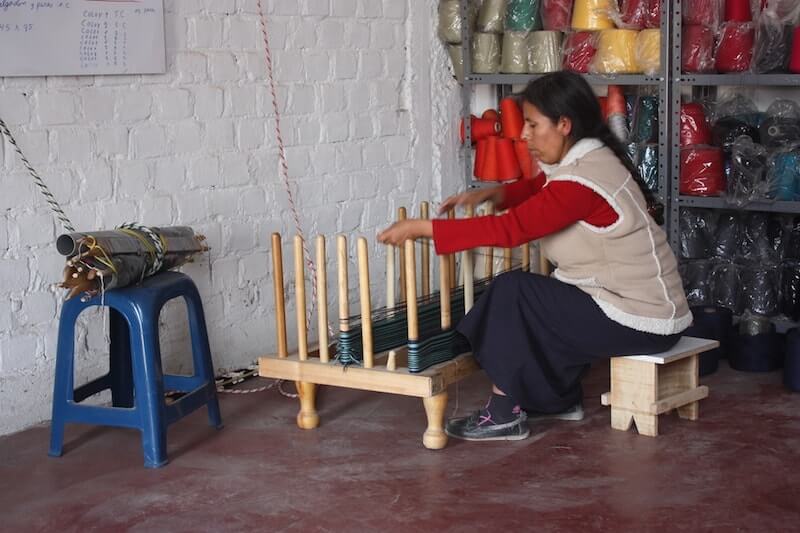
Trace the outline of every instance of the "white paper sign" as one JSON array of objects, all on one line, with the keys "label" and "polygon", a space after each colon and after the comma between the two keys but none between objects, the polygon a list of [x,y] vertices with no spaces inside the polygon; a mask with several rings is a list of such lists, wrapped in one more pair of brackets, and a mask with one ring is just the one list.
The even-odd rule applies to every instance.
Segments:
[{"label": "white paper sign", "polygon": [[0,0],[0,76],[81,75],[110,74],[163,73],[166,67],[165,56],[163,0]]}]

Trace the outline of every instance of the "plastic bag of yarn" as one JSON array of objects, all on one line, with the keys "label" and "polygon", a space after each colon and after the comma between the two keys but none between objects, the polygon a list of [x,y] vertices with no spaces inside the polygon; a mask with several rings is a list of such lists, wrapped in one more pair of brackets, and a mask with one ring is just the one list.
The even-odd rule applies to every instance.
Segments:
[{"label": "plastic bag of yarn", "polygon": [[528,32],[542,29],[542,23],[540,13],[540,0],[508,0],[505,15],[505,32],[512,31]]},{"label": "plastic bag of yarn", "polygon": [[750,138],[755,142],[760,142],[760,136],[758,128],[751,125],[741,118],[734,116],[726,116],[720,118],[713,123],[712,128],[712,132],[713,144],[722,148],[725,154],[730,155],[732,151],[734,141],[738,138],[745,136]]},{"label": "plastic bag of yarn", "polygon": [[697,145],[706,145],[711,144],[712,140],[711,130],[706,118],[706,114],[702,104],[698,102],[687,102],[681,104],[680,113],[680,146]]},{"label": "plastic bag of yarn", "polygon": [[505,73],[527,73],[529,68],[528,55],[528,39],[529,33],[522,31],[509,31],[504,32],[502,39],[502,57],[501,61],[500,72]]},{"label": "plastic bag of yarn", "polygon": [[690,306],[699,305],[707,305],[711,302],[710,283],[710,276],[712,264],[709,260],[705,259],[684,261],[679,264],[679,273],[681,277],[687,301]]},{"label": "plastic bag of yarn", "polygon": [[661,14],[662,4],[663,0],[650,0],[648,5],[648,9],[647,16],[645,23],[645,29],[656,29],[660,28],[661,22]]},{"label": "plastic bag of yarn", "polygon": [[502,56],[501,51],[502,36],[495,33],[485,33],[477,32],[473,34],[472,47],[472,71],[478,73],[485,73],[483,74],[496,73],[499,71]]},{"label": "plastic bag of yarn", "polygon": [[779,305],[779,312],[796,322],[800,318],[800,261],[796,260],[788,260],[781,263],[780,276]]},{"label": "plastic bag of yarn", "polygon": [[[742,218],[739,247],[736,254],[737,258],[753,262],[774,264],[780,260],[779,253],[772,238],[775,232],[775,224],[766,213],[752,212]],[[777,246],[780,246],[781,237],[780,234],[777,238]],[[781,231],[779,220],[778,222],[778,231]]]},{"label": "plastic bag of yarn", "polygon": [[724,171],[724,159],[722,149],[713,146],[693,145],[681,148],[680,154],[681,162],[680,167],[679,188],[680,194],[694,196],[719,196],[726,191],[726,177]]},{"label": "plastic bag of yarn", "polygon": [[614,28],[614,24],[611,17],[615,0],[574,0],[571,24],[572,29],[580,31],[584,31],[605,30]]},{"label": "plastic bag of yarn", "polygon": [[731,174],[727,182],[727,199],[729,203],[741,206],[755,200],[770,199],[774,197],[774,187],[766,180],[767,152],[762,145],[755,143],[749,136],[740,136],[733,142],[731,154]]},{"label": "plastic bag of yarn", "polygon": [[711,292],[711,304],[729,309],[735,314],[741,314],[744,309],[744,301],[741,284],[741,267],[735,263],[725,262],[720,262],[715,264],[712,268],[709,280],[709,285]]},{"label": "plastic bag of yarn", "polygon": [[730,340],[734,333],[732,322],[733,318],[730,310],[717,306],[703,305],[701,306],[692,306],[691,310],[693,317],[692,325],[684,331],[682,335],[716,340],[720,343],[720,347],[701,353],[699,359],[699,376],[705,376],[717,371],[719,359],[726,357],[730,346]]},{"label": "plastic bag of yarn", "polygon": [[680,257],[686,259],[701,259],[709,257],[714,229],[713,223],[714,217],[713,211],[701,209],[687,209],[681,209],[679,217],[680,229],[679,227]]},{"label": "plastic bag of yarn", "polygon": [[659,187],[659,174],[658,170],[659,164],[658,151],[658,145],[653,143],[638,145],[636,161],[636,166],[641,178],[649,190],[653,192],[657,192]]},{"label": "plastic bag of yarn", "polygon": [[619,28],[640,30],[645,28],[649,14],[650,0],[618,0],[618,6],[611,11],[610,15],[615,25]]},{"label": "plastic bag of yarn", "polygon": [[453,77],[459,82],[463,82],[464,66],[462,44],[449,44],[447,47],[453,73]]},{"label": "plastic bag of yarn", "polygon": [[645,29],[640,31],[636,39],[635,58],[641,72],[647,75],[655,75],[660,71],[661,33],[660,29]]},{"label": "plastic bag of yarn", "polygon": [[795,201],[800,200],[800,152],[796,149],[778,149],[769,155],[767,163],[767,181],[772,185],[774,192],[774,199],[784,201]]},{"label": "plastic bag of yarn", "polygon": [[738,332],[734,337],[733,348],[728,358],[731,368],[742,371],[755,372],[767,372],[777,370],[783,366],[784,354],[784,341],[781,335],[776,333],[775,326],[768,318],[755,316],[748,314],[741,318],[738,325]]},{"label": "plastic bag of yarn", "polygon": [[786,99],[777,99],[771,103],[759,127],[760,143],[769,148],[775,148],[800,143],[800,107],[796,102]]},{"label": "plastic bag of yarn", "polygon": [[571,29],[571,20],[574,0],[542,0],[541,12],[542,22],[544,30],[559,31],[565,32]]},{"label": "plastic bag of yarn", "polygon": [[557,71],[561,69],[561,62],[562,36],[561,32],[555,31],[536,31],[529,34],[528,41],[528,73],[545,73]]},{"label": "plastic bag of yarn", "polygon": [[658,97],[651,95],[642,95],[638,97],[633,113],[631,137],[633,141],[643,143],[653,143],[658,142],[658,131],[659,127],[658,114]]},{"label": "plastic bag of yarn", "polygon": [[779,302],[780,271],[772,266],[760,266],[747,266],[742,268],[742,285],[745,301],[745,309],[757,315],[770,317],[778,314]]},{"label": "plastic bag of yarn", "polygon": [[487,33],[502,34],[504,31],[505,16],[507,4],[507,0],[482,0],[477,12],[476,29],[478,32]]},{"label": "plastic bag of yarn", "polygon": [[[462,41],[462,29],[460,8],[461,4],[461,0],[440,0],[438,7],[438,18],[437,33],[439,37],[444,43],[451,44],[460,44]],[[469,1],[467,9],[468,24],[471,31],[474,27],[475,21],[477,14],[477,4]]]},{"label": "plastic bag of yarn", "polygon": [[720,35],[715,54],[715,65],[717,70],[722,73],[739,72],[744,72],[750,69],[753,53],[755,33],[753,24],[749,22],[726,22],[722,26]]},{"label": "plastic bag of yarn", "polygon": [[589,69],[589,65],[597,52],[597,38],[595,32],[573,32],[568,34],[564,40],[563,55],[563,69],[581,73],[588,73]]},{"label": "plastic bag of yarn", "polygon": [[796,260],[800,261],[800,216],[796,216],[791,221],[784,237],[784,249],[783,258],[789,260]]},{"label": "plastic bag of yarn", "polygon": [[718,216],[716,221],[714,239],[712,254],[717,257],[731,259],[737,255],[743,232],[740,213],[733,211],[722,211]]},{"label": "plastic bag of yarn", "polygon": [[713,30],[709,27],[702,24],[693,24],[683,26],[681,41],[682,39],[681,60],[682,71],[686,73],[704,73],[713,72],[715,68],[714,48],[715,40],[715,35]]},{"label": "plastic bag of yarn", "polygon": [[636,60],[636,40],[639,32],[635,30],[621,29],[605,29],[598,32],[597,51],[589,65],[589,72],[599,74],[628,74],[642,72]]},{"label": "plastic bag of yarn", "polygon": [[711,28],[716,28],[720,25],[721,11],[721,0],[683,0],[682,13],[682,20],[684,27],[687,25],[705,25]]},{"label": "plastic bag of yarn", "polygon": [[766,9],[758,17],[755,30],[755,40],[752,63],[752,70],[757,73],[783,72],[787,69],[791,49],[792,37],[792,26],[779,17],[773,9]]}]

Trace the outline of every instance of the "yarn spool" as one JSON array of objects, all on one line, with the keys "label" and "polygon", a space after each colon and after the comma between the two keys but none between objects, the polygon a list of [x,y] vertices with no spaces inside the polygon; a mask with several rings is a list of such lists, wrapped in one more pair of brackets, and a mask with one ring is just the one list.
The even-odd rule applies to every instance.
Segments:
[{"label": "yarn spool", "polygon": [[779,369],[783,364],[784,355],[781,337],[775,331],[775,326],[768,319],[755,317],[742,318],[739,324],[739,332],[735,337],[735,341],[729,357],[729,364],[733,369],[750,372],[769,372]]},{"label": "yarn spool", "polygon": [[477,32],[500,34],[504,33],[504,24],[506,5],[506,0],[484,0],[480,6],[477,16],[476,25]]},{"label": "yarn spool", "polygon": [[686,73],[700,73],[713,71],[715,62],[714,59],[714,46],[715,38],[713,30],[705,25],[696,24],[694,25],[684,25],[682,33],[682,44],[681,61],[682,71]]},{"label": "yarn spool", "polygon": [[482,74],[496,73],[499,71],[501,59],[501,36],[494,33],[487,33],[477,32],[473,34],[472,51],[472,71],[476,73],[484,73]]},{"label": "yarn spool", "polygon": [[800,120],[792,117],[770,116],[763,121],[759,127],[759,134],[761,143],[768,148],[776,148],[785,145],[797,143],[800,139]]},{"label": "yarn spool", "polygon": [[760,137],[759,130],[737,117],[733,116],[719,118],[712,126],[712,136],[714,145],[721,147],[724,153],[730,155],[733,148],[733,144],[738,137],[743,136],[748,136],[756,143],[760,143]]},{"label": "yarn spool", "polygon": [[496,137],[496,152],[498,173],[495,177],[496,181],[507,181],[516,179],[521,177],[522,173],[514,146],[514,141],[511,139]]},{"label": "yarn spool", "polygon": [[573,0],[542,0],[541,13],[542,23],[544,30],[557,31],[565,31],[569,30],[571,26],[571,22],[573,6]]},{"label": "yarn spool", "polygon": [[659,29],[661,25],[662,0],[650,0],[649,4],[649,8],[648,15],[646,22],[645,27],[649,29]]},{"label": "yarn spool", "polygon": [[754,45],[754,30],[751,23],[733,22],[726,22],[722,27],[718,46],[716,51],[715,66],[719,72],[725,73],[746,71],[750,68]]},{"label": "yarn spool", "polygon": [[726,188],[723,163],[723,151],[717,147],[703,146],[689,146],[681,149],[680,194],[695,196],[718,196],[724,192]]},{"label": "yarn spool", "polygon": [[460,44],[462,40],[461,30],[462,31],[460,11],[460,0],[440,0],[438,7],[438,23],[437,32],[440,39],[447,44]]},{"label": "yarn spool", "polygon": [[477,179],[482,180],[484,175],[488,175],[491,171],[486,168],[486,162],[487,160],[486,155],[489,148],[490,141],[491,137],[484,138],[476,143],[474,167],[473,174]]},{"label": "yarn spool", "polygon": [[783,261],[781,266],[780,287],[780,299],[779,308],[780,312],[796,322],[800,317],[800,261],[795,260]]},{"label": "yarn spool", "polygon": [[794,217],[790,226],[785,236],[784,251],[783,258],[789,260],[796,260],[800,261],[800,217]]},{"label": "yarn spool", "polygon": [[528,72],[528,33],[520,31],[507,31],[503,34],[502,47],[502,58],[500,71],[504,73],[514,73],[519,74]]},{"label": "yarn spool", "polygon": [[741,282],[740,267],[733,263],[720,263],[713,267],[711,273],[709,280],[711,295],[711,304],[729,309],[735,314],[741,314],[743,310],[743,300]]},{"label": "yarn spool", "polygon": [[680,225],[680,257],[686,259],[703,259],[708,257],[710,248],[710,231],[708,223],[702,215],[701,211],[686,209],[681,212]]},{"label": "yarn spool", "polygon": [[769,158],[767,180],[775,194],[775,199],[785,201],[795,201],[800,199],[800,153],[794,152],[776,152]]},{"label": "yarn spool", "polygon": [[774,233],[771,229],[770,220],[765,213],[751,212],[744,217],[740,227],[740,238],[739,247],[737,251],[737,256],[748,261],[759,264],[771,263],[777,260],[776,251],[770,238],[770,234]]},{"label": "yarn spool", "polygon": [[648,189],[653,192],[657,192],[659,184],[658,168],[659,166],[658,151],[658,145],[653,143],[639,145],[637,156],[637,168],[639,173]]},{"label": "yarn spool", "polygon": [[538,164],[535,163],[531,155],[527,145],[527,142],[523,140],[513,140],[515,153],[521,170],[521,177],[524,179],[531,179],[536,176],[539,172]]},{"label": "yarn spool", "polygon": [[728,259],[732,259],[737,253],[742,233],[741,222],[739,214],[735,212],[724,212],[719,215],[716,225],[714,244],[712,251],[714,256]]},{"label": "yarn spool", "polygon": [[641,71],[645,74],[650,75],[654,75],[660,70],[661,40],[661,31],[657,29],[646,29],[639,32],[636,38],[635,45],[635,61]]},{"label": "yarn spool", "polygon": [[796,27],[792,33],[792,41],[791,50],[788,67],[789,72],[796,73],[800,73],[800,27]]},{"label": "yarn spool", "polygon": [[[472,145],[490,136],[499,134],[500,130],[500,125],[496,120],[490,119],[479,118],[474,115],[471,115],[470,120],[470,134]],[[460,133],[460,138],[462,145],[465,141],[465,133],[464,122],[462,118],[459,125]]]},{"label": "yarn spool", "polygon": [[574,72],[583,73],[588,73],[590,65],[597,51],[595,34],[591,32],[574,32],[567,35],[564,50],[564,55],[563,68]]},{"label": "yarn spool", "polygon": [[724,20],[727,22],[750,22],[752,19],[750,0],[725,0],[725,13]]},{"label": "yarn spool", "polygon": [[607,29],[599,32],[597,50],[589,68],[591,72],[603,74],[613,74],[636,73],[641,71],[636,61],[636,41],[638,33],[636,30],[616,29]]},{"label": "yarn spool", "polygon": [[625,145],[627,155],[630,160],[634,165],[638,165],[639,144],[634,142],[630,142]]},{"label": "yarn spool", "polygon": [[575,0],[573,7],[572,20],[571,26],[575,30],[599,30],[610,29],[615,27],[610,15],[612,8],[612,0]]},{"label": "yarn spool", "polygon": [[721,345],[717,348],[700,354],[699,373],[702,377],[717,371],[719,359],[726,358],[730,345],[731,338],[734,333],[732,322],[733,316],[730,310],[716,306],[696,306],[691,308],[694,323],[682,334],[689,336],[717,340]]},{"label": "yarn spool", "polygon": [[464,76],[464,71],[463,50],[461,44],[451,44],[447,46],[448,54],[450,58],[453,74],[457,81],[463,82]]},{"label": "yarn spool", "polygon": [[540,13],[540,0],[509,0],[506,8],[505,25],[505,31],[517,31],[528,32],[541,29],[542,23]]},{"label": "yarn spool", "polygon": [[510,97],[506,97],[501,100],[500,105],[500,110],[501,128],[502,136],[508,139],[519,139],[523,128],[524,122],[522,111],[514,98]]},{"label": "yarn spool", "polygon": [[749,267],[743,269],[742,278],[742,282],[745,301],[745,309],[762,316],[775,316],[778,312],[779,271],[772,267]]},{"label": "yarn spool", "polygon": [[632,135],[634,141],[648,143],[658,142],[658,99],[654,96],[640,96],[637,101],[634,113],[634,121]]},{"label": "yarn spool", "polygon": [[562,35],[560,31],[537,31],[531,33],[528,37],[528,73],[546,73],[558,71],[561,67],[561,57]]},{"label": "yarn spool", "polygon": [[[706,305],[710,302],[710,293],[709,278],[712,266],[711,262],[705,259],[687,261],[681,264],[679,269],[681,276],[688,304],[693,306]],[[702,337],[701,334],[696,336]],[[683,334],[689,335],[687,332]]]},{"label": "yarn spool", "polygon": [[712,140],[711,130],[706,119],[705,112],[702,105],[698,103],[691,102],[681,104],[680,119],[680,146],[711,144]]},{"label": "yarn spool", "polygon": [[606,107],[604,115],[611,131],[621,143],[627,142],[630,136],[629,126],[627,121],[625,99],[621,86],[617,85],[609,85],[607,90]]},{"label": "yarn spool", "polygon": [[684,0],[682,11],[682,17],[684,28],[688,25],[700,25],[705,24],[713,27],[717,25],[719,21],[718,0]]},{"label": "yarn spool", "polygon": [[784,23],[771,12],[767,11],[759,17],[756,27],[755,42],[752,62],[753,72],[760,73],[780,72],[786,69],[791,52],[792,36],[792,27]]},{"label": "yarn spool", "polygon": [[783,375],[783,383],[789,390],[797,392],[800,391],[800,333],[797,328],[793,328],[787,333],[786,340],[786,348]]},{"label": "yarn spool", "polygon": [[619,16],[624,28],[631,29],[641,29],[645,28],[649,14],[650,4],[650,0],[620,0]]}]

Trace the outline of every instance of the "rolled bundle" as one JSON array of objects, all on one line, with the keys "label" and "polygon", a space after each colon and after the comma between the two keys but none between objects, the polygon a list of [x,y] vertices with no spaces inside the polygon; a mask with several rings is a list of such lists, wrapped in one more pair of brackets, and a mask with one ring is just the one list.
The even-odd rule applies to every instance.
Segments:
[{"label": "rolled bundle", "polygon": [[699,25],[704,24],[715,28],[719,23],[720,16],[719,9],[719,0],[684,0],[682,11],[682,17],[684,28],[688,25]]},{"label": "rolled bundle", "polygon": [[778,312],[779,271],[772,267],[756,266],[758,267],[747,267],[743,268],[742,277],[742,284],[745,301],[745,309],[762,316],[775,316]]},{"label": "rolled bundle", "polygon": [[783,376],[783,384],[790,390],[796,392],[800,391],[800,332],[797,328],[793,328],[787,333],[786,340],[786,346]]},{"label": "rolled bundle", "polygon": [[635,61],[642,73],[649,75],[655,75],[660,69],[660,56],[661,48],[660,41],[661,31],[658,29],[646,29],[639,32],[636,38],[635,51]]},{"label": "rolled bundle", "polygon": [[558,31],[537,31],[531,33],[528,38],[528,73],[546,73],[558,71],[561,67],[561,56],[562,34]]},{"label": "rolled bundle", "polygon": [[712,251],[713,255],[723,258],[730,259],[737,255],[742,236],[743,231],[741,227],[741,221],[739,213],[732,211],[721,212],[717,221],[715,232],[714,245]]},{"label": "rolled bundle", "polygon": [[479,8],[477,16],[476,26],[477,32],[486,33],[502,34],[504,31],[504,22],[506,9],[507,5],[506,0],[484,0]]},{"label": "rolled bundle", "polygon": [[704,259],[708,257],[710,248],[711,226],[705,212],[693,209],[683,209],[680,214],[680,257],[686,259]]},{"label": "rolled bundle", "polygon": [[453,76],[460,82],[463,82],[464,74],[463,50],[461,44],[451,44],[447,46],[453,72]]},{"label": "rolled bundle", "polygon": [[686,73],[696,73],[713,72],[715,67],[714,50],[714,45],[715,37],[712,29],[704,25],[698,24],[692,25],[684,25],[682,33],[682,44],[681,59],[682,71]]},{"label": "rolled bundle", "polygon": [[574,32],[567,35],[565,39],[563,69],[586,74],[589,70],[589,66],[597,51],[596,38],[595,34],[591,32]]},{"label": "rolled bundle", "polygon": [[658,98],[655,96],[649,96],[645,95],[638,98],[635,106],[633,119],[632,136],[633,140],[637,142],[650,143],[658,142]]},{"label": "rolled bundle", "polygon": [[780,296],[779,311],[796,322],[800,317],[800,261],[794,260],[783,261],[781,266],[780,281],[780,288],[779,292]]},{"label": "rolled bundle", "polygon": [[680,193],[693,196],[720,196],[726,189],[723,161],[723,153],[720,148],[707,146],[689,146],[681,149],[680,185]]},{"label": "rolled bundle", "polygon": [[645,28],[649,14],[650,0],[620,0],[618,16],[619,17],[618,26],[622,28],[640,30]]},{"label": "rolled bundle", "polygon": [[699,145],[706,145],[711,144],[712,140],[711,130],[706,119],[705,112],[702,105],[698,103],[691,102],[681,104],[680,117],[680,146]]},{"label": "rolled bundle", "polygon": [[770,225],[768,217],[765,213],[751,212],[744,217],[740,228],[740,240],[739,247],[737,251],[737,257],[756,263],[762,264],[777,261],[776,252],[770,239]]},{"label": "rolled bundle", "polygon": [[527,32],[542,29],[542,22],[540,14],[540,0],[508,0],[505,19],[505,31],[522,31]]},{"label": "rolled bundle", "polygon": [[650,191],[657,192],[659,187],[659,180],[658,171],[659,163],[658,154],[659,152],[658,145],[654,143],[639,144],[637,158],[637,168],[642,179]]},{"label": "rolled bundle", "polygon": [[724,18],[725,22],[750,22],[752,19],[750,0],[725,0],[724,3],[725,7]]},{"label": "rolled bundle", "polygon": [[462,32],[460,10],[460,0],[440,0],[438,7],[438,35],[441,40],[448,44],[459,44],[462,40]]},{"label": "rolled bundle", "polygon": [[710,301],[710,292],[709,279],[712,265],[710,261],[705,259],[692,260],[681,263],[679,268],[688,304],[693,306],[700,305],[707,305]]},{"label": "rolled bundle", "polygon": [[710,280],[711,300],[712,304],[730,309],[735,314],[741,314],[743,310],[743,306],[744,300],[742,295],[740,267],[734,263],[723,262],[714,266],[711,271]]},{"label": "rolled bundle", "polygon": [[521,31],[507,31],[503,34],[502,47],[502,59],[500,71],[504,73],[528,73],[528,33]]},{"label": "rolled bundle", "polygon": [[767,166],[766,151],[762,145],[753,142],[749,137],[739,137],[734,141],[731,153],[731,170],[726,189],[729,201],[743,205],[747,202],[759,199],[770,198],[774,197],[774,191],[769,188],[770,184],[766,180],[766,170]]},{"label": "rolled bundle", "polygon": [[573,0],[542,0],[541,14],[542,18],[542,22],[544,30],[559,31],[568,31],[571,26],[571,22],[573,6]]},{"label": "rolled bundle", "polygon": [[520,138],[524,122],[522,111],[516,99],[512,97],[506,97],[501,100],[500,105],[500,116],[502,136],[509,139],[518,139]]},{"label": "rolled bundle", "polygon": [[638,165],[639,149],[639,144],[635,142],[630,142],[625,145],[627,155],[630,160],[634,165]]},{"label": "rolled bundle", "polygon": [[473,34],[472,51],[472,71],[476,73],[481,73],[485,74],[496,73],[499,71],[501,59],[501,36],[494,33],[487,33],[477,32]]},{"label": "rolled bundle", "polygon": [[795,201],[800,199],[800,153],[793,151],[779,151],[770,155],[768,162],[767,179],[770,189],[774,191],[776,200],[789,201]]},{"label": "rolled bundle", "polygon": [[575,30],[601,30],[614,28],[614,24],[610,16],[612,9],[612,0],[575,0],[573,5],[572,22],[572,28]]},{"label": "rolled bundle", "polygon": [[756,25],[755,40],[752,63],[753,71],[759,73],[782,72],[787,68],[791,51],[792,37],[792,27],[779,18],[773,11],[767,10],[760,16]]},{"label": "rolled bundle", "polygon": [[743,72],[749,70],[752,58],[755,32],[752,23],[726,22],[722,27],[719,42],[716,50],[715,65],[717,70],[722,73],[737,72]]},{"label": "rolled bundle", "polygon": [[688,336],[718,340],[721,347],[700,354],[699,363],[699,373],[702,377],[717,371],[719,359],[726,357],[733,331],[731,311],[720,306],[692,306],[693,324],[682,333]]},{"label": "rolled bundle", "polygon": [[732,116],[720,117],[712,124],[712,136],[714,145],[721,147],[724,153],[731,154],[733,145],[737,138],[744,136],[750,137],[756,143],[760,142],[760,137],[759,130],[738,117]]},{"label": "rolled bundle", "polygon": [[636,39],[639,32],[635,30],[617,29],[606,29],[599,32],[597,51],[589,67],[590,72],[605,74],[621,74],[642,72],[636,61]]}]

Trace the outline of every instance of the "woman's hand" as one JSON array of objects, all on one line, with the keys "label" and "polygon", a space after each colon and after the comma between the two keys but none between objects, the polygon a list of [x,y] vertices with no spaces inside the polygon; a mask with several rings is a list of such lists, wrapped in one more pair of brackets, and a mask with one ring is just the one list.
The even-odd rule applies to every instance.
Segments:
[{"label": "woman's hand", "polygon": [[407,219],[395,223],[378,234],[378,241],[385,244],[399,245],[409,239],[414,239],[422,237],[433,237],[432,224],[430,220],[418,219]]},{"label": "woman's hand", "polygon": [[503,191],[503,187],[489,187],[478,189],[454,195],[446,199],[440,206],[438,210],[438,214],[442,214],[457,206],[469,206],[474,207],[486,201],[491,201],[493,205],[497,205],[502,201]]}]

